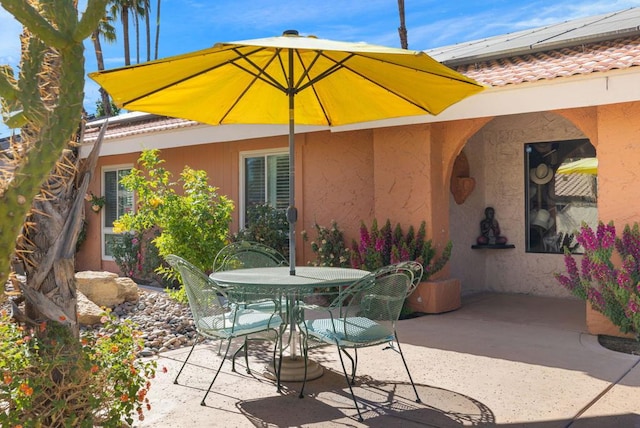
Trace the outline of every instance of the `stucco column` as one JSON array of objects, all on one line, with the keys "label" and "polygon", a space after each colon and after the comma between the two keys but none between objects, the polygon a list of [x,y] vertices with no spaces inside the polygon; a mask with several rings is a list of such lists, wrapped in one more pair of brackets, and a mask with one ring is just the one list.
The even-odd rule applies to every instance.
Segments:
[{"label": "stucco column", "polygon": [[605,224],[613,220],[618,231],[622,231],[625,224],[631,225],[635,222],[640,222],[640,213],[637,207],[637,202],[640,198],[640,174],[638,166],[640,162],[640,144],[639,140],[640,130],[640,102],[618,105],[608,105],[598,107],[598,144],[596,148],[598,161],[598,216]]},{"label": "stucco column", "polygon": [[399,222],[405,232],[411,224],[417,229],[423,220],[427,223],[427,235],[441,249],[448,236],[448,201],[442,180],[442,163],[439,158],[434,160],[431,141],[431,125],[423,124],[401,127],[375,129],[373,138],[374,216],[381,225],[389,218],[393,226]]}]

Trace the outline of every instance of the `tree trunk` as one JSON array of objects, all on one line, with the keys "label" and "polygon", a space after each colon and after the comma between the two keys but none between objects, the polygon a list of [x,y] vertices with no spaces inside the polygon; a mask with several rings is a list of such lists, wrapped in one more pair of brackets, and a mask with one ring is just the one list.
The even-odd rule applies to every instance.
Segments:
[{"label": "tree trunk", "polygon": [[154,59],[158,59],[159,40],[160,28],[160,16],[161,0],[157,0],[156,24],[155,45]]},{"label": "tree trunk", "polygon": [[398,0],[398,6],[400,22],[400,26],[398,30],[402,49],[408,49],[408,45],[407,32],[405,20],[405,11],[404,0]]},{"label": "tree trunk", "polygon": [[[101,30],[97,29],[92,33],[91,37],[94,47],[96,58],[97,66],[98,70],[104,70],[104,63],[103,52],[101,47],[100,36],[100,31]],[[104,115],[107,117],[113,116],[113,112],[111,106],[110,98],[108,94],[104,88],[100,87],[99,91],[101,96],[101,99],[103,106]]]}]

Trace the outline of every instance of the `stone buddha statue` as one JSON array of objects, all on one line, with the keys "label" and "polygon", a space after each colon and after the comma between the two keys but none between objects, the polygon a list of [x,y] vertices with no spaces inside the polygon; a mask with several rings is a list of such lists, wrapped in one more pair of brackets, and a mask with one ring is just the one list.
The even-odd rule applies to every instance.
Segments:
[{"label": "stone buddha statue", "polygon": [[495,211],[493,207],[487,207],[485,210],[485,218],[480,223],[481,235],[477,239],[477,245],[503,245],[507,243],[507,238],[501,235],[499,224],[495,217]]}]

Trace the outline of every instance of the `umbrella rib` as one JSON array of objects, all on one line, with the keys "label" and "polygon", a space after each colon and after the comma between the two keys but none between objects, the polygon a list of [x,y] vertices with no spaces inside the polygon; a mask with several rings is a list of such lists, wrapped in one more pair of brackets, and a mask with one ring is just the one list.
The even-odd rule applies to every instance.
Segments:
[{"label": "umbrella rib", "polygon": [[[298,93],[310,86],[312,86],[317,82],[327,77],[331,74],[337,71],[345,65],[342,64],[354,56],[353,53],[347,57],[340,61],[335,60],[318,51],[318,55],[314,58],[312,62],[308,68],[305,67],[305,71],[304,75],[306,76],[317,60],[321,56],[325,57],[335,64],[323,71],[317,76],[314,78],[309,78],[309,81],[303,85],[297,88]],[[298,83],[299,84],[303,81],[302,76]],[[351,69],[348,70],[352,71]]]},{"label": "umbrella rib", "polygon": [[[476,82],[443,74],[438,72],[428,71],[390,61],[378,58],[357,53],[354,53],[354,56],[357,56],[371,60],[386,64],[390,64],[401,68],[415,71],[423,73],[427,73],[437,77],[439,77],[459,82],[476,86],[481,88],[485,87]],[[439,64],[449,69],[454,72],[456,72],[443,64],[436,61]],[[465,78],[467,76],[461,75]]]},{"label": "umbrella rib", "polygon": [[[307,67],[304,62],[302,57],[298,51],[295,51],[297,57],[304,70],[298,81],[294,86],[296,93],[308,87],[311,87],[315,98],[322,111],[326,123],[330,123],[330,118],[313,84],[318,81],[327,76],[328,69],[319,76],[314,79],[309,77],[309,73],[317,61],[321,56],[321,52],[316,50],[316,55]],[[305,78],[309,80],[307,84],[301,85]],[[338,70],[338,67],[334,65],[330,68]]]},{"label": "umbrella rib", "polygon": [[[387,64],[391,64],[395,66],[424,73],[425,71],[397,64],[392,62],[353,53],[350,56],[340,61],[337,61],[323,53],[323,55],[326,59],[335,63],[335,66],[323,72],[325,76],[336,71],[338,68],[342,68],[368,81],[373,85],[385,90],[386,91],[424,111],[429,114],[433,114],[428,108],[417,103],[403,95],[386,87],[374,80],[348,66],[346,61],[356,56],[383,63]],[[432,75],[459,81],[469,83],[462,79],[457,79],[437,73],[427,72]],[[305,87],[310,85],[308,83]]]},{"label": "umbrella rib", "polygon": [[[230,62],[235,66],[258,79],[286,93],[287,88],[283,86],[270,74],[266,73],[266,69],[273,61],[277,57],[279,58],[281,49],[276,50],[275,54],[271,58],[264,67],[260,67],[245,54],[241,53],[237,49],[233,49],[239,57]],[[243,59],[257,71],[253,71],[248,68],[241,65],[235,62],[240,59]]]},{"label": "umbrella rib", "polygon": [[[170,82],[163,86],[157,88],[152,91],[146,92],[138,96],[127,101],[122,101],[122,106],[123,108],[130,104],[140,100],[144,98],[155,94],[159,92],[193,78],[217,69],[224,66],[228,64],[233,64],[234,60],[226,61],[224,62],[189,75],[184,77],[181,79]],[[257,48],[251,54],[261,51],[265,48]],[[148,65],[142,63],[140,66],[137,65],[133,67],[144,67]],[[117,70],[108,70],[102,73],[107,73],[111,71],[119,71]],[[170,62],[169,60],[164,62]]]}]

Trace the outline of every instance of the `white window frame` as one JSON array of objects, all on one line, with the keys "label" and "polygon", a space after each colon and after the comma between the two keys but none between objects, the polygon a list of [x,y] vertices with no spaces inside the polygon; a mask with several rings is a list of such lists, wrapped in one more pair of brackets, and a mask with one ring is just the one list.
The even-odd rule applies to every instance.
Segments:
[{"label": "white window frame", "polygon": [[[112,227],[105,227],[105,211],[103,208],[100,212],[100,236],[101,256],[102,260],[111,261],[115,261],[112,256],[105,254],[106,244],[106,235],[110,235],[115,234]],[[121,164],[117,165],[102,166],[101,170],[101,195],[106,195],[105,184],[105,173],[127,169],[134,169],[134,164]],[[133,198],[133,212],[135,212],[136,203],[135,192]]]},{"label": "white window frame", "polygon": [[[239,157],[239,184],[240,182],[239,191],[239,224],[241,229],[245,224],[245,214],[246,210],[245,203],[245,191],[246,187],[245,178],[245,159],[255,157],[265,157],[275,155],[289,155],[289,152],[287,148],[278,148],[276,149],[270,149],[240,152]],[[267,185],[268,181],[265,176],[265,186]],[[265,175],[269,170],[265,167]]]}]

